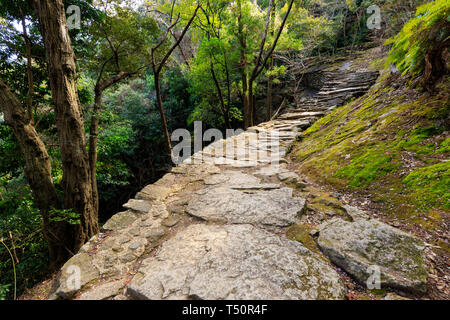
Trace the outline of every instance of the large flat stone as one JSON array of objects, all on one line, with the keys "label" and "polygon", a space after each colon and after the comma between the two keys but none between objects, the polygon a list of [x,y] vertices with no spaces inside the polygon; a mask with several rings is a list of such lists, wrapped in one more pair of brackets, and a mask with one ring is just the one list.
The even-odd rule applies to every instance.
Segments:
[{"label": "large flat stone", "polygon": [[121,212],[116,214],[109,219],[103,226],[102,228],[103,230],[112,231],[122,229],[127,227],[133,223],[137,219],[137,215],[132,212],[128,211],[124,211],[126,212]]},{"label": "large flat stone", "polygon": [[296,173],[292,172],[281,172],[283,173],[278,173],[278,178],[282,181],[289,183],[297,182],[299,180],[299,176]]},{"label": "large flat stone", "polygon": [[64,264],[58,277],[53,284],[53,289],[50,295],[51,299],[71,299],[76,293],[79,290],[88,283],[100,277],[99,271],[93,263],[92,257],[88,254],[83,252],[74,256]]},{"label": "large flat stone", "polygon": [[151,208],[151,204],[149,201],[143,200],[130,199],[127,203],[123,205],[124,208],[133,210],[134,211],[138,213],[142,213],[144,214],[148,213]]},{"label": "large flat stone", "polygon": [[289,171],[285,168],[281,167],[278,165],[271,165],[269,166],[263,167],[254,173],[258,175],[267,176],[273,176],[281,173]]},{"label": "large flat stone", "polygon": [[292,197],[293,190],[289,188],[259,191],[243,191],[221,187],[204,190],[198,199],[192,200],[187,207],[186,211],[192,215],[210,221],[225,221],[233,223],[253,223],[283,227],[293,224],[298,216],[305,209],[305,199]]},{"label": "large flat stone", "polygon": [[142,191],[137,194],[137,198],[141,200],[162,200],[166,198],[172,191],[172,189],[168,187],[161,186],[155,185],[147,185]]},{"label": "large flat stone", "polygon": [[378,267],[381,274],[381,286],[416,292],[425,292],[427,281],[427,268],[423,250],[425,247],[422,241],[408,234],[376,220],[369,220],[359,219],[354,222],[350,222],[335,218],[320,226],[320,235],[318,239],[318,244],[321,250],[336,264],[352,275],[363,284],[374,274],[374,267]]},{"label": "large flat stone", "polygon": [[79,297],[78,296],[78,300],[106,300],[115,296],[121,293],[120,289],[124,287],[123,283],[119,280],[120,281],[115,281],[99,285],[85,292]]},{"label": "large flat stone", "polygon": [[222,226],[198,224],[189,227],[164,243],[156,255],[143,261],[138,273],[128,285],[127,292],[136,299],[202,299],[206,300],[221,299],[229,300],[246,299],[342,299],[345,292],[338,275],[328,264],[297,242],[284,239],[249,225],[234,225]]},{"label": "large flat stone", "polygon": [[257,184],[261,181],[254,176],[237,171],[228,170],[218,174],[211,175],[205,178],[204,181],[206,185],[214,185],[233,186],[237,186],[243,184]]}]

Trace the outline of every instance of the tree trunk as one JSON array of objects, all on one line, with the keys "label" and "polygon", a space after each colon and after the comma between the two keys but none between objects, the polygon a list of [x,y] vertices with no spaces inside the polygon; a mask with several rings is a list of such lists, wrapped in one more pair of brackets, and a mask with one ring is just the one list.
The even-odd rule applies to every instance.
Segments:
[{"label": "tree trunk", "polygon": [[249,78],[248,89],[248,126],[251,127],[254,125],[254,107],[255,109],[254,102],[253,83],[253,79]]},{"label": "tree trunk", "polygon": [[[267,94],[267,121],[271,121],[270,120],[272,116],[273,94],[273,79],[272,75],[269,75],[268,81]],[[270,59],[270,69],[272,72],[273,68],[273,54],[272,57]]]},{"label": "tree trunk", "polygon": [[151,62],[152,68],[154,75],[154,80],[156,91],[157,99],[157,103],[161,118],[163,128],[163,132],[165,137],[166,142],[166,146],[169,152],[170,156],[172,152],[172,147],[169,133],[166,120],[164,113],[163,106],[160,89],[159,78],[161,72],[170,57],[172,53],[180,44],[190,27],[196,16],[197,12],[200,8],[200,2],[195,9],[193,14],[188,22],[184,28],[179,38],[170,48],[159,63],[156,63],[156,59],[155,54],[156,50],[164,43],[167,37],[167,33],[178,23],[178,20],[168,28],[166,35],[163,38],[156,46],[151,49]]},{"label": "tree trunk", "polygon": [[228,113],[225,105],[223,93],[215,73],[213,61],[212,63],[212,58],[210,55],[210,69],[213,80],[217,91],[219,96],[220,104],[220,109],[221,109],[224,120],[225,125],[227,129],[231,129],[230,122],[229,123]]},{"label": "tree trunk", "polygon": [[89,134],[89,165],[91,178],[93,202],[93,205],[97,213],[99,209],[99,198],[97,182],[96,175],[97,169],[97,165],[96,167],[98,157],[97,153],[99,122],[98,118],[102,107],[102,99],[104,90],[117,83],[134,75],[135,73],[126,72],[120,71],[115,75],[104,81],[101,81],[102,71],[101,71],[95,87],[94,92],[95,97],[93,111],[91,119],[90,129]]},{"label": "tree trunk", "polygon": [[54,269],[64,262],[71,253],[66,247],[67,243],[64,242],[67,231],[68,225],[64,223],[51,221],[49,216],[52,208],[58,208],[59,206],[56,190],[53,183],[51,172],[51,165],[50,158],[44,145],[31,121],[28,111],[20,102],[8,86],[0,79],[0,110],[4,113],[6,122],[11,128],[21,147],[25,160],[26,165],[25,170],[25,175],[32,191],[34,202],[42,216],[42,225],[43,235],[49,247],[49,254],[51,263],[50,268]]},{"label": "tree trunk", "polygon": [[44,40],[49,74],[49,79],[53,102],[55,106],[56,125],[58,130],[63,172],[62,184],[64,199],[64,207],[72,210],[80,216],[80,225],[72,225],[72,232],[68,232],[65,239],[73,253],[77,252],[81,246],[99,231],[98,222],[98,212],[95,206],[92,189],[91,176],[85,138],[84,124],[82,116],[82,109],[78,97],[76,82],[76,69],[73,50],[67,27],[63,0],[34,0],[35,9],[39,18],[41,31]]},{"label": "tree trunk", "polygon": [[161,119],[163,129],[163,133],[165,138],[166,146],[169,152],[170,155],[172,151],[172,147],[169,133],[167,125],[166,118],[164,112],[162,99],[161,94],[159,78],[159,73],[155,72],[154,73],[154,80],[156,92],[157,100],[157,104]]},{"label": "tree trunk", "polygon": [[249,106],[248,87],[248,82],[247,75],[244,68],[243,67],[242,74],[242,78],[243,108],[244,128],[245,131],[250,125],[249,116],[250,111],[249,110]]},{"label": "tree trunk", "polygon": [[432,49],[427,52],[424,60],[425,62],[425,66],[424,75],[422,80],[422,84],[425,89],[431,93],[434,89],[436,83],[447,73],[446,58],[447,53],[450,40],[445,41],[436,43]]},{"label": "tree trunk", "polygon": [[[224,51],[224,59],[226,75],[227,89],[227,105],[226,112],[228,119],[231,119],[230,118],[231,98],[231,84],[229,71],[226,53]],[[231,121],[229,120],[229,121],[230,123],[230,129],[232,128],[231,125]]]},{"label": "tree trunk", "polygon": [[99,119],[98,119],[101,108],[101,103],[103,94],[103,90],[96,84],[95,91],[95,97],[92,117],[91,118],[90,130],[89,141],[89,163],[91,178],[92,192],[93,200],[93,204],[94,208],[98,211],[99,207],[99,199],[97,181],[96,177],[97,167],[96,165],[98,156],[97,155],[98,135]]},{"label": "tree trunk", "polygon": [[[269,75],[268,81],[267,94],[267,121],[271,121],[270,120],[272,116],[273,108],[273,76]],[[271,14],[271,20],[270,33],[271,37],[274,37],[275,29],[276,12],[277,2],[276,0],[273,1],[273,6]],[[269,70],[273,71],[274,66],[274,62],[273,53],[270,55]]]},{"label": "tree trunk", "polygon": [[34,84],[32,67],[31,42],[27,32],[26,23],[25,17],[21,9],[20,11],[21,15],[21,20],[23,32],[23,37],[25,41],[26,48],[27,64],[27,76],[28,82],[27,105],[28,115],[32,124],[34,122],[33,115],[33,104]]},{"label": "tree trunk", "polygon": [[238,14],[238,36],[240,44],[240,56],[241,72],[242,86],[243,108],[244,131],[248,128],[250,124],[249,115],[250,112],[249,107],[248,84],[248,78],[247,73],[248,65],[247,60],[245,55],[247,49],[246,36],[244,33],[242,21],[242,0],[237,0]]}]

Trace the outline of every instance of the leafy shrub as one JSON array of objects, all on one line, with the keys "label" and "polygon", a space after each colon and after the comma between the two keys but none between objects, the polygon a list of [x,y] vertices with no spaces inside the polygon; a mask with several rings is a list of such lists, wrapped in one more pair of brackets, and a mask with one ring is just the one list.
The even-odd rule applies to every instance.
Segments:
[{"label": "leafy shrub", "polygon": [[0,300],[5,300],[7,296],[7,293],[9,292],[9,288],[11,285],[9,284],[5,285],[1,285],[0,283]]},{"label": "leafy shrub", "polygon": [[[48,262],[48,251],[47,246],[41,235],[41,218],[38,212],[33,206],[32,197],[31,192],[23,176],[13,177],[6,175],[0,178],[0,236],[8,246],[16,259],[17,287],[17,295],[41,280],[46,273]],[[14,272],[10,255],[4,246],[0,245],[0,298],[13,299]]]}]

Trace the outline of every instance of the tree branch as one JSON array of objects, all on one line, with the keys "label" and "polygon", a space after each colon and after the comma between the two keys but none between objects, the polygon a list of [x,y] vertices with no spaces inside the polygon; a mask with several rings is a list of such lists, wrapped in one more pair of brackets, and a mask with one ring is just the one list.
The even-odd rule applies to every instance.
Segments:
[{"label": "tree branch", "polygon": [[[271,56],[275,49],[278,41],[282,33],[288,17],[292,8],[294,1],[295,0],[290,0],[290,3],[288,9],[275,39],[271,48],[265,58],[261,66],[257,71],[255,74],[254,80],[261,73],[265,66],[270,56]],[[258,68],[258,66],[255,67]]]},{"label": "tree branch", "polygon": [[198,4],[192,16],[183,30],[177,42],[174,44],[172,46],[163,58],[156,69],[156,73],[160,73],[163,67],[169,58],[172,53],[175,49],[181,42],[191,25],[197,14],[198,9],[200,8],[200,4]]}]

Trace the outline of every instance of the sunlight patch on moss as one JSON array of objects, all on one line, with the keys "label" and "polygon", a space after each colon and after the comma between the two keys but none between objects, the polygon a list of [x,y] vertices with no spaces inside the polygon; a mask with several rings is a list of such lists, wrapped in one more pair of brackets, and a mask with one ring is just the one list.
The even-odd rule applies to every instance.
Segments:
[{"label": "sunlight patch on moss", "polygon": [[362,154],[354,158],[350,164],[342,168],[336,173],[336,177],[341,178],[345,178],[349,180],[349,186],[354,187],[366,187],[376,179],[379,175],[384,175],[397,169],[399,165],[393,162],[393,156],[389,155],[382,147],[378,146],[367,150]]},{"label": "sunlight patch on moss", "polygon": [[450,192],[449,188],[450,184],[450,162],[446,161],[437,164],[414,170],[403,180],[403,183],[407,185],[416,196],[418,201],[423,205],[429,207],[442,205],[443,208],[450,209]]}]

